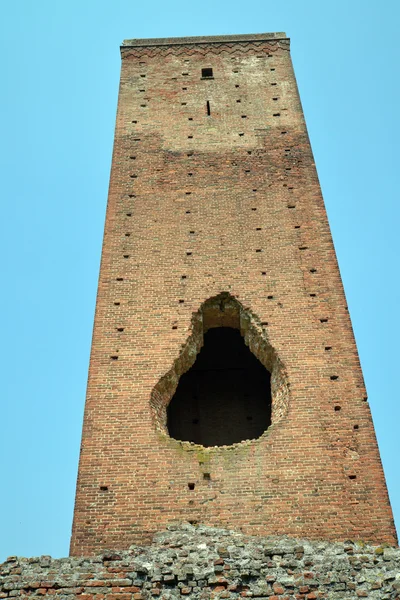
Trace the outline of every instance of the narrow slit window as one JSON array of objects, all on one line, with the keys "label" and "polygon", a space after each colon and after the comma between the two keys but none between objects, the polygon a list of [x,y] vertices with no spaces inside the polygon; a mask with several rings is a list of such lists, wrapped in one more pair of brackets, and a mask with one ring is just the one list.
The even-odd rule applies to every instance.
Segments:
[{"label": "narrow slit window", "polygon": [[207,100],[206,107],[207,105],[207,115],[210,116],[211,114],[210,105],[210,101]]},{"label": "narrow slit window", "polygon": [[203,79],[208,78],[213,78],[213,69],[211,68],[202,68],[201,74],[202,72],[202,77]]}]

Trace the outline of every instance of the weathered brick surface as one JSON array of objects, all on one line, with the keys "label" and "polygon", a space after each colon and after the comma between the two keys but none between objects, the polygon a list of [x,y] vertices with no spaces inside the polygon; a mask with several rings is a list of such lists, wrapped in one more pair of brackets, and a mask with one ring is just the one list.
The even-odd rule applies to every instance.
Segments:
[{"label": "weathered brick surface", "polygon": [[[272,534],[333,540],[360,539],[377,543],[397,541],[351,324],[291,63],[288,40],[279,35],[254,39],[182,41],[176,43],[131,41],[122,48],[122,70],[110,186],[87,395],[71,549],[71,554],[93,554],[106,547],[121,549],[150,540],[152,534],[176,520],[233,528],[248,534]],[[251,349],[272,373],[272,425],[260,438],[225,447],[206,448],[170,439],[165,426],[166,409],[180,375],[191,366],[202,343],[204,312],[214,297],[227,303]],[[201,79],[201,68],[213,68],[214,79]]]},{"label": "weathered brick surface", "polygon": [[261,538],[244,536],[240,534],[211,528],[186,526],[158,534],[150,547],[133,546],[129,551],[116,552],[104,551],[96,557],[86,558],[53,559],[45,557],[27,559],[12,557],[0,567],[0,598],[60,598],[68,600],[78,597],[82,600],[148,600],[154,598],[169,600],[183,597],[207,600],[213,599],[268,598],[272,600],[346,600],[366,597],[372,600],[400,599],[400,549],[349,542],[342,543],[320,542],[273,537]]}]

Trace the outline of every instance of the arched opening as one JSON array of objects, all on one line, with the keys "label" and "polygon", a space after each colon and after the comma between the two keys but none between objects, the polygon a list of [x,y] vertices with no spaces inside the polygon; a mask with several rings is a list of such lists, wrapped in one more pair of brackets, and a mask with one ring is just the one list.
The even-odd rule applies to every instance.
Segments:
[{"label": "arched opening", "polygon": [[183,449],[190,449],[191,444],[206,446],[227,446],[246,440],[257,439],[283,419],[287,414],[290,394],[286,370],[270,341],[264,322],[248,307],[244,306],[228,292],[223,292],[204,301],[192,316],[190,333],[168,371],[158,381],[151,392],[150,405],[155,429],[172,442],[179,443]]},{"label": "arched opening", "polygon": [[254,439],[260,437],[271,423],[271,375],[245,344],[239,330],[230,326],[221,327],[215,326],[204,333],[204,344],[191,368],[181,376],[174,395],[167,409],[167,428],[170,436],[178,440],[191,442],[205,446],[217,446],[230,445],[248,439]]}]

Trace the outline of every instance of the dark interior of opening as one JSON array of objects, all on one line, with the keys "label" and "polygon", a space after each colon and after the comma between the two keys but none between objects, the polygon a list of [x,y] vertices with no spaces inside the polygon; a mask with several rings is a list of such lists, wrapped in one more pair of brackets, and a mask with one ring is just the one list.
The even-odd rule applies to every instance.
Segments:
[{"label": "dark interior of opening", "polygon": [[202,68],[202,78],[212,78],[213,76],[213,69],[211,68]]},{"label": "dark interior of opening", "polygon": [[167,409],[167,425],[170,436],[178,440],[189,441],[206,446],[230,445],[246,439],[256,439],[271,425],[271,397],[270,374],[245,344],[238,330],[227,327],[212,328],[204,335],[204,344],[193,366],[180,378],[176,391]]}]

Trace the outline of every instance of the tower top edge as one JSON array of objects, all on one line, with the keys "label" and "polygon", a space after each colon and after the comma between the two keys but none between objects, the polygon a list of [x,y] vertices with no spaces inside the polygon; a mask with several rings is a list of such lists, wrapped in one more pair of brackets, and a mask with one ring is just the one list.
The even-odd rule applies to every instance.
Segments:
[{"label": "tower top edge", "polygon": [[245,34],[231,35],[209,36],[174,37],[166,38],[153,38],[129,39],[122,41],[121,49],[129,47],[148,46],[159,46],[182,45],[192,44],[192,45],[217,43],[218,44],[224,43],[241,42],[264,41],[289,39],[284,32],[273,32],[271,33]]}]

